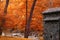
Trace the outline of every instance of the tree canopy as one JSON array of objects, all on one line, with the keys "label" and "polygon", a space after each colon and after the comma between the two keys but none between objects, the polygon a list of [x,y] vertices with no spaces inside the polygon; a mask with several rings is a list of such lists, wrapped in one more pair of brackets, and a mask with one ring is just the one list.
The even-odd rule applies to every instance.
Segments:
[{"label": "tree canopy", "polygon": [[[4,22],[3,27],[6,29],[10,29],[18,27],[16,28],[22,31],[24,31],[26,24],[26,0],[9,0],[9,3],[7,13],[5,17],[4,16],[5,20],[5,24]],[[32,19],[31,24],[31,25],[30,29],[35,31],[39,31],[38,30],[40,31],[43,30],[43,17],[42,12],[47,9],[49,8],[49,2],[51,1],[47,0],[37,0],[36,6],[35,6]],[[4,8],[6,0],[2,0],[4,1],[0,1],[0,5],[1,3],[0,8],[0,26],[2,22],[1,22],[4,12]],[[29,17],[30,13],[29,15],[30,12],[33,1],[34,0],[28,0],[28,13],[27,17]],[[52,7],[60,7],[60,0],[52,0],[53,4]]]}]

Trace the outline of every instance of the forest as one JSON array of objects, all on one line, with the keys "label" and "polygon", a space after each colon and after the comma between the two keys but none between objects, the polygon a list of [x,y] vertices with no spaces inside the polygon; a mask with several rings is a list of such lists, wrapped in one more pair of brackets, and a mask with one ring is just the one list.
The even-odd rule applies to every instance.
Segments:
[{"label": "forest", "polygon": [[[0,0],[0,26],[3,30],[4,31],[9,31],[13,29],[17,30],[21,30],[19,31],[24,32],[26,25],[26,0],[9,0],[8,9],[7,7],[7,12],[8,13],[4,14],[4,8],[6,4],[6,0]],[[43,32],[44,29],[43,24],[43,17],[42,12],[49,8],[53,8],[60,7],[60,0],[37,0],[36,5],[35,3],[35,7],[33,13],[32,20],[30,24],[30,31],[36,31]],[[27,19],[29,19],[30,12],[32,5],[32,4],[34,0],[28,0],[28,4],[27,4],[28,6],[27,11],[28,9],[27,14],[28,12],[27,16]],[[2,21],[3,17],[5,22],[3,23]],[[4,17],[4,15],[5,15],[5,16]],[[1,25],[2,25],[2,26],[1,27]]]}]

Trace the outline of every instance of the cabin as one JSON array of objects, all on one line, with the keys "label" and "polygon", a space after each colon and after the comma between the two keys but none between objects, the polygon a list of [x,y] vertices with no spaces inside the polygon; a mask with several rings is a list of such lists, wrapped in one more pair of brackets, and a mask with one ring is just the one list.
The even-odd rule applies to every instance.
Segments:
[{"label": "cabin", "polygon": [[42,13],[44,17],[43,22],[44,20],[44,39],[47,40],[59,40],[59,35],[60,31],[59,33],[60,27],[59,29],[60,25],[60,8],[50,8],[48,9],[43,12]]}]

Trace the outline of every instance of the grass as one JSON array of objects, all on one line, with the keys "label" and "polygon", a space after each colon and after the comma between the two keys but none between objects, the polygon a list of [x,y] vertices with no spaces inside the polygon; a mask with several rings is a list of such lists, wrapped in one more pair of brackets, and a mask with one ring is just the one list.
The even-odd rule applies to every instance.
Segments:
[{"label": "grass", "polygon": [[13,37],[1,36],[0,35],[0,40],[33,40],[31,39],[25,38]]}]

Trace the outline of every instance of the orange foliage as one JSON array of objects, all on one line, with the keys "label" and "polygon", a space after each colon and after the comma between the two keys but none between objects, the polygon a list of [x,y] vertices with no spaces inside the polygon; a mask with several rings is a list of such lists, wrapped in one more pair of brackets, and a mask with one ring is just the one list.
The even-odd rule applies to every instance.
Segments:
[{"label": "orange foliage", "polygon": [[[4,28],[9,29],[7,28],[12,28],[16,27],[21,30],[24,30],[26,25],[25,26],[26,22],[26,5],[25,1],[27,0],[10,0],[8,8],[8,12],[5,17],[6,22],[5,23],[4,25],[3,23],[4,27]],[[31,29],[34,30],[40,30],[38,31],[43,30],[43,26],[42,22],[43,24],[43,19],[42,12],[49,7],[49,1],[45,0],[37,0],[37,1],[34,11],[31,23]],[[1,6],[0,4],[0,15],[1,13],[0,18],[2,14],[4,9],[5,3],[5,1],[1,2],[0,1]],[[33,1],[34,0],[28,0],[28,18],[29,16],[29,15]],[[60,7],[60,0],[59,1],[55,0],[53,0],[53,7]]]}]

